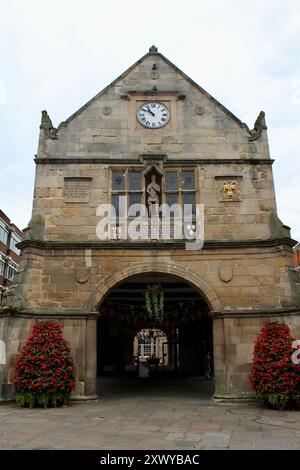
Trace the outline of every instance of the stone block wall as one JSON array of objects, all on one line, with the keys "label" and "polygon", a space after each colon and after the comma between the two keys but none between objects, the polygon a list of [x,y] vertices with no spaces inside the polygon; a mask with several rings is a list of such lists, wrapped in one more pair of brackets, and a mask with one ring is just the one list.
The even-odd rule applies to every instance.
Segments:
[{"label": "stone block wall", "polygon": [[[249,309],[270,309],[290,308],[296,305],[289,272],[290,268],[289,263],[292,248],[279,246],[260,248],[233,248],[223,247],[211,249],[207,248],[197,252],[171,248],[150,250],[144,244],[142,249],[129,248],[123,244],[121,249],[106,248],[82,249],[73,250],[65,248],[48,250],[30,247],[24,249],[24,253],[19,280],[15,301],[30,311],[95,311],[98,307],[99,299],[93,303],[93,297],[101,285],[105,284],[106,280],[125,270],[128,276],[138,264],[141,274],[143,269],[157,271],[161,263],[185,274],[192,273],[199,282],[204,281],[214,293],[218,301],[218,309],[230,310]],[[223,276],[224,270],[229,274],[229,278]]]}]

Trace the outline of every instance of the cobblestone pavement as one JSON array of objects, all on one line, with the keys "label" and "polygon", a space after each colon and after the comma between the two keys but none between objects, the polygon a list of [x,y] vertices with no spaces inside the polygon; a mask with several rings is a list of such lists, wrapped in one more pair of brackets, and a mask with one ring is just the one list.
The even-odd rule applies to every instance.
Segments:
[{"label": "cobblestone pavement", "polygon": [[300,412],[292,411],[285,412],[266,409],[253,404],[215,404],[208,398],[211,384],[198,378],[188,379],[161,379],[154,381],[150,379],[109,379],[101,380],[99,384],[99,399],[94,401],[78,402],[59,409],[22,409],[13,404],[0,406],[0,449],[144,449],[148,450],[159,449],[175,450],[196,449],[300,449]]}]

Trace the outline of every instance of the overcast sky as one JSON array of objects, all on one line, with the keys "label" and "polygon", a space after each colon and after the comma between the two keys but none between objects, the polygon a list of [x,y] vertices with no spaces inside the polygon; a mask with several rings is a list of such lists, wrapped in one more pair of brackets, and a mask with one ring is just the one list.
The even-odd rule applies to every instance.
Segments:
[{"label": "overcast sky", "polygon": [[48,2],[37,0],[0,0],[0,184],[0,206],[20,228],[24,228],[30,220],[35,169],[33,159],[36,153],[41,109],[47,109],[55,127],[146,53],[152,44],[182,70],[252,128],[259,111],[265,110],[272,158],[276,159],[273,167],[279,216],[284,223],[292,227],[292,236],[300,240],[300,219],[299,215],[300,193],[299,185],[300,175],[300,0],[150,0],[52,0]]}]

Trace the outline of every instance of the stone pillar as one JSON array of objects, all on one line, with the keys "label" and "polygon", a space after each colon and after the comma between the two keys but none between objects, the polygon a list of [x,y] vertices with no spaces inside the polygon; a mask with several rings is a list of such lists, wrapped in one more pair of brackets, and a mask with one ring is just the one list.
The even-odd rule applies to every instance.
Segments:
[{"label": "stone pillar", "polygon": [[36,320],[24,316],[7,313],[0,317],[0,339],[5,345],[5,363],[0,364],[0,402],[11,401],[15,399],[15,394],[13,385],[14,379],[14,366],[17,353],[21,350],[24,345],[26,340],[31,333],[32,327]]},{"label": "stone pillar", "polygon": [[248,376],[250,371],[253,358],[253,348],[256,337],[260,332],[264,321],[276,321],[283,322],[291,326],[293,336],[300,332],[300,311],[294,311],[293,313],[281,311],[276,312],[260,311],[250,311],[248,312],[228,312],[215,315],[213,322],[214,344],[215,391],[212,399],[219,401],[244,401],[254,398],[254,393],[248,380]]},{"label": "stone pillar", "polygon": [[244,317],[237,315],[223,314],[215,317],[213,321],[214,329],[215,393],[214,391],[213,399],[217,401],[241,401],[253,399],[254,395],[247,378],[251,366],[252,356],[252,348],[256,335],[259,331],[260,327],[260,323],[259,318],[250,318],[245,315]]},{"label": "stone pillar", "polygon": [[213,317],[213,337],[214,359],[214,366],[215,386],[215,390],[213,398],[217,399],[224,396],[227,391],[227,377],[226,370],[227,366],[226,361],[226,355],[225,344],[224,329],[223,318]]},{"label": "stone pillar", "polygon": [[86,321],[86,339],[85,380],[85,396],[91,398],[96,398],[96,389],[97,367],[97,319],[96,315],[90,315]]}]

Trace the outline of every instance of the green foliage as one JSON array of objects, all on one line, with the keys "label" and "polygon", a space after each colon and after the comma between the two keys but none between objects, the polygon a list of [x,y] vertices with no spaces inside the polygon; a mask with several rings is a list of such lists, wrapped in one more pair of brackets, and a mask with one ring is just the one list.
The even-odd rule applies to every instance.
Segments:
[{"label": "green foliage", "polygon": [[256,393],[256,397],[260,402],[264,404],[268,407],[273,409],[286,410],[298,409],[298,395],[284,395],[277,393]]},{"label": "green foliage", "polygon": [[147,286],[147,289],[145,293],[146,308],[149,318],[153,318],[159,322],[163,322],[164,310],[164,293],[162,287],[159,285],[154,285],[152,286]]},{"label": "green foliage", "polygon": [[16,403],[23,407],[27,407],[32,408],[37,407],[41,407],[45,408],[62,406],[68,403],[70,395],[70,393],[65,393],[59,392],[51,394],[43,393],[38,394],[33,392],[16,392]]}]

